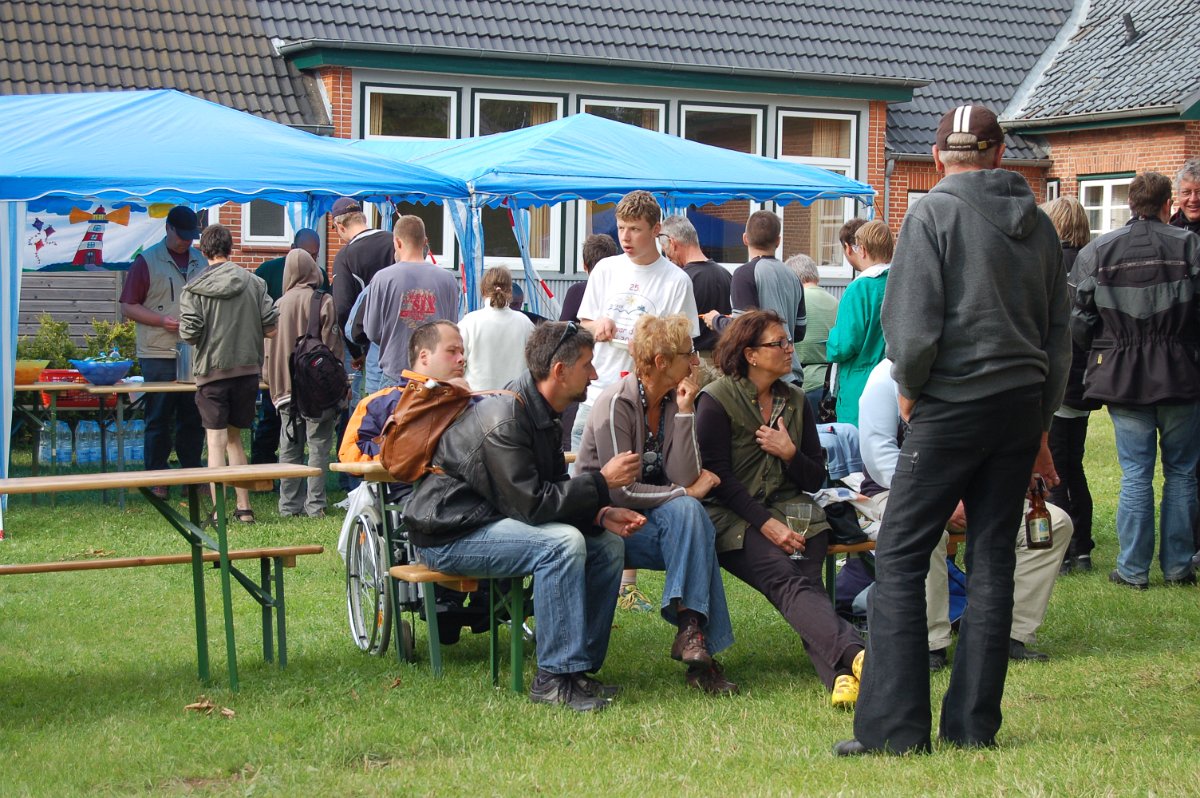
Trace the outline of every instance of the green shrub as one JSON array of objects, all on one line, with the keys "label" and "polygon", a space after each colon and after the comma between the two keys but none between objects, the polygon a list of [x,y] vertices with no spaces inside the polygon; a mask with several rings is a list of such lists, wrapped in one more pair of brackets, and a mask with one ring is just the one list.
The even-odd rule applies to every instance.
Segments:
[{"label": "green shrub", "polygon": [[136,330],[135,323],[131,321],[119,322],[111,322],[93,319],[92,324],[94,334],[85,334],[83,352],[85,358],[107,353],[116,348],[124,358],[135,360],[131,374],[138,374],[138,364],[136,360]]},{"label": "green shrub", "polygon": [[55,321],[49,313],[43,313],[38,319],[38,331],[33,337],[23,336],[17,339],[17,359],[49,360],[48,368],[57,369],[71,368],[70,359],[81,357],[81,352],[70,336],[68,323]]}]

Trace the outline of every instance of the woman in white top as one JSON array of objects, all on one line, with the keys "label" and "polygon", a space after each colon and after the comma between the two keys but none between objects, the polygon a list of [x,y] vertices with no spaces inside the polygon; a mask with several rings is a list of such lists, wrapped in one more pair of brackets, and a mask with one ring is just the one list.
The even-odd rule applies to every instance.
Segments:
[{"label": "woman in white top", "polygon": [[509,382],[522,374],[526,367],[524,353],[526,340],[533,331],[534,325],[525,315],[508,307],[512,296],[513,284],[511,272],[506,267],[493,267],[485,272],[482,282],[482,295],[489,305],[463,316],[459,323],[466,355],[465,377],[472,390],[491,390],[504,388]]}]

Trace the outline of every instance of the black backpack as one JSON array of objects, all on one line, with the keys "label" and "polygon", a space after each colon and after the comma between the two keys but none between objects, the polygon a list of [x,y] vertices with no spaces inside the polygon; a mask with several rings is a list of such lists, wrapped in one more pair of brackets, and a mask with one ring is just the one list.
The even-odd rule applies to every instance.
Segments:
[{"label": "black backpack", "polygon": [[328,294],[314,289],[306,333],[296,339],[296,347],[289,360],[289,368],[292,386],[291,401],[293,421],[302,416],[308,419],[318,419],[324,412],[341,404],[346,397],[348,388],[348,378],[342,362],[320,338],[320,312],[323,299]]}]

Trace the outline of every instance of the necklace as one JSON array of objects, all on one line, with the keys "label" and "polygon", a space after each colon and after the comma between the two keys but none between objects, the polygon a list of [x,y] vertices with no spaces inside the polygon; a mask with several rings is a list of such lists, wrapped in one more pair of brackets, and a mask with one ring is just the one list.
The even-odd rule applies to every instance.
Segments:
[{"label": "necklace", "polygon": [[667,397],[665,393],[660,402],[657,434],[650,431],[648,422],[649,406],[644,385],[639,377],[637,384],[644,415],[647,420],[647,428],[642,457],[642,481],[651,484],[662,484],[665,480],[665,465],[662,452],[664,443]]}]

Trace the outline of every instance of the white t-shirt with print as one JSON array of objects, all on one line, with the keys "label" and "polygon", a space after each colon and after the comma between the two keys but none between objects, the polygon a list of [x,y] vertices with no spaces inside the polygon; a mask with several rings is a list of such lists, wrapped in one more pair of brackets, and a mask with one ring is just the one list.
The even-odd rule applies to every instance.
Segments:
[{"label": "white t-shirt with print", "polygon": [[662,256],[650,265],[639,266],[623,253],[600,261],[592,271],[578,313],[578,318],[594,320],[609,318],[616,324],[616,331],[612,342],[596,343],[593,360],[598,376],[589,386],[586,404],[592,404],[604,388],[620,379],[621,373],[631,371],[634,365],[627,349],[637,320],[644,314],[660,316],[682,313],[691,321],[691,337],[699,335],[699,322],[691,280],[684,271]]}]

